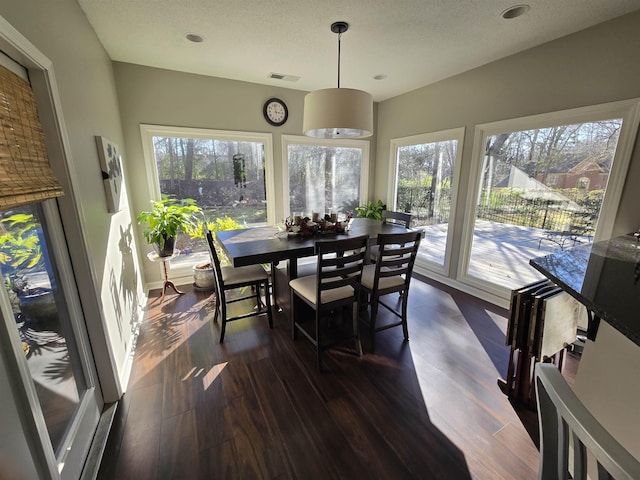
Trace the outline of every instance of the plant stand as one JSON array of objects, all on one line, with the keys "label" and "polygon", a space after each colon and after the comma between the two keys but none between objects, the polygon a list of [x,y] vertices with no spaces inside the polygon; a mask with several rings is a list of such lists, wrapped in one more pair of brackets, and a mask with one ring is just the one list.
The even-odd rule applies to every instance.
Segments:
[{"label": "plant stand", "polygon": [[161,298],[161,303],[165,302],[164,301],[166,292],[169,287],[173,289],[177,295],[185,293],[179,290],[178,290],[174,283],[168,279],[168,268],[167,263],[179,255],[180,251],[178,249],[174,249],[173,254],[169,256],[161,257],[155,251],[147,253],[147,258],[151,261],[155,263],[161,263],[163,278],[163,286]]}]

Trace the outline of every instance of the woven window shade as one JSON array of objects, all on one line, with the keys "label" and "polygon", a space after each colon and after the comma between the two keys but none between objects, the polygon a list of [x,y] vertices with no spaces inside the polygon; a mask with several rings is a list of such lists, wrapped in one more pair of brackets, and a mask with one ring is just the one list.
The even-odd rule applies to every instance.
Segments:
[{"label": "woven window shade", "polygon": [[62,187],[54,176],[46,153],[43,131],[38,117],[35,99],[29,83],[4,67],[0,65],[0,210],[30,203],[40,202],[63,194]]}]

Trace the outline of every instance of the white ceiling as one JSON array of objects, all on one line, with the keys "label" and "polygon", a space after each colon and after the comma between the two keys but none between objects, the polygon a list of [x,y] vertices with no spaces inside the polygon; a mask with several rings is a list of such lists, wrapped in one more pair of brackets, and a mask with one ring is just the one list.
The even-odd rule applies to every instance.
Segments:
[{"label": "white ceiling", "polygon": [[[522,0],[194,0],[77,0],[112,60],[307,91],[337,86],[337,35],[331,32],[330,24],[341,19],[350,23],[350,29],[342,37],[341,87],[361,89],[372,93],[376,101],[381,101],[630,12],[640,9],[640,0],[529,0],[530,10],[526,15],[510,20],[501,18],[502,11]],[[297,82],[269,79],[271,72],[301,77]],[[184,38],[187,33],[195,33],[204,37],[203,43],[191,43]]]}]

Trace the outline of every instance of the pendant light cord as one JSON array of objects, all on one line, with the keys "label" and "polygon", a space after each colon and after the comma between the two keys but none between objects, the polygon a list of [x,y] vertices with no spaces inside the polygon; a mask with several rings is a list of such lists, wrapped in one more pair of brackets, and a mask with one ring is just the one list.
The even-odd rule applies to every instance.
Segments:
[{"label": "pendant light cord", "polygon": [[341,55],[341,40],[342,32],[338,32],[338,71],[337,69],[338,76],[338,81],[337,83],[339,89],[340,87],[340,75]]}]

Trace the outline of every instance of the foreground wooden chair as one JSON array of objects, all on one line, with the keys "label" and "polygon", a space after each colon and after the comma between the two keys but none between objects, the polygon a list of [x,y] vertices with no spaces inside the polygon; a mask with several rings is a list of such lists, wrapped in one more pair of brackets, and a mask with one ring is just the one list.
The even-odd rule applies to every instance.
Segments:
[{"label": "foreground wooden chair", "polygon": [[[408,342],[407,307],[409,287],[413,269],[422,234],[420,231],[410,231],[406,233],[382,234],[378,235],[379,245],[378,255],[375,264],[366,265],[363,270],[361,285],[362,291],[367,294],[371,310],[369,323],[371,350],[375,352],[375,334],[380,331],[402,325],[404,338]],[[398,322],[377,326],[378,305],[383,306],[400,319]],[[380,300],[384,296],[396,292],[400,293],[401,312]]]},{"label": "foreground wooden chair", "polygon": [[[352,333],[347,339],[354,339],[357,355],[362,355],[358,323],[358,310],[362,269],[367,250],[368,236],[365,235],[351,238],[329,241],[316,241],[315,248],[318,258],[316,275],[290,280],[291,296],[292,333],[295,340],[299,331],[316,346],[318,370],[323,371],[322,352],[344,338],[337,339],[336,342],[328,343],[325,339],[325,330],[326,314],[352,305]],[[308,331],[300,311],[303,307],[300,302],[314,309],[314,332]]]},{"label": "foreground wooden chair", "polygon": [[[231,321],[267,314],[269,327],[273,329],[269,275],[261,265],[253,265],[242,267],[221,266],[219,258],[216,251],[212,233],[205,229],[205,233],[209,247],[210,254],[212,259],[215,277],[217,299],[214,323],[221,315],[221,329],[219,342],[223,344],[226,328],[226,324]],[[227,314],[227,304],[243,301],[254,297],[257,305],[254,311],[230,317]],[[242,295],[236,298],[228,299],[226,292],[250,286],[252,291],[250,295]],[[266,306],[261,301],[261,289],[264,289]]]},{"label": "foreground wooden chair", "polygon": [[[536,388],[540,436],[540,459],[539,480],[564,480],[569,478],[584,480],[588,478],[609,479],[640,479],[640,463],[604,429],[579,400],[553,364],[538,363],[535,368]],[[573,473],[569,476],[569,434],[573,435]],[[587,473],[587,452],[597,463],[596,471]]]}]

